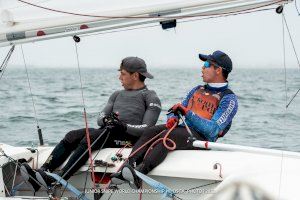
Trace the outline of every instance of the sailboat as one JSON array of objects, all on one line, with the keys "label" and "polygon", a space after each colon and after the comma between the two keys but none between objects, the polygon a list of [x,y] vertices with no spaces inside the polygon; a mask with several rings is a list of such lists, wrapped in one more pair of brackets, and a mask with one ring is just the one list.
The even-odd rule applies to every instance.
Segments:
[{"label": "sailboat", "polygon": [[[152,1],[136,0],[128,2],[120,1],[103,2],[90,0],[84,2],[67,0],[62,2],[57,0],[47,1],[37,0],[33,1],[17,0],[1,1],[0,47],[19,45],[57,38],[79,36],[73,38],[77,40],[81,35],[110,31],[156,23],[160,23],[163,29],[174,28],[178,21],[192,18],[199,19],[214,16],[221,16],[249,12],[254,12],[260,9],[273,8],[280,14],[284,5],[290,2],[285,0],[185,0],[156,0]],[[243,146],[214,143],[202,141],[195,141],[194,145],[205,150],[175,151],[170,153],[164,162],[149,173],[149,177],[168,187],[174,194],[171,198],[176,199],[297,199],[297,180],[300,176],[300,153]],[[96,182],[100,187],[94,188],[90,175],[91,170],[88,162],[68,181],[73,188],[67,186],[57,187],[54,192],[42,189],[34,193],[31,185],[22,179],[21,173],[18,162],[25,160],[35,169],[39,168],[45,161],[54,147],[44,146],[40,134],[40,144],[37,148],[29,147],[18,147],[5,144],[0,144],[1,155],[0,160],[0,198],[31,198],[74,197],[84,199],[136,199],[142,194],[142,199],[160,199],[161,195],[158,190],[145,184],[142,191],[133,191],[128,185],[124,184],[118,189],[104,187],[109,183],[109,175],[117,171],[125,159],[112,159],[120,150],[111,148],[103,149],[98,153],[94,153],[93,158],[103,163],[94,167]],[[121,151],[124,158],[128,157],[131,150],[126,148]],[[10,54],[7,55],[4,65],[9,61]]]}]

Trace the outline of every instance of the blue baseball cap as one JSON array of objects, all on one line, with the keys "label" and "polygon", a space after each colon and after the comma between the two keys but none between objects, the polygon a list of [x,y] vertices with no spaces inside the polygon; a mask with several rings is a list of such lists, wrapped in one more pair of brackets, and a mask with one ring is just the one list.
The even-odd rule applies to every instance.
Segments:
[{"label": "blue baseball cap", "polygon": [[216,63],[223,69],[229,73],[232,71],[232,62],[229,56],[223,52],[219,50],[216,51],[212,53],[214,54],[207,55],[201,54],[199,54],[199,58],[203,61],[211,60],[212,61]]}]

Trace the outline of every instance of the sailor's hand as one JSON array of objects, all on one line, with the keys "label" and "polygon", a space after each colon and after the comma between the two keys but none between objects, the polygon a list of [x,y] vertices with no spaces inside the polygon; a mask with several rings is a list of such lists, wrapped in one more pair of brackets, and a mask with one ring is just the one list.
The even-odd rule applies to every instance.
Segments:
[{"label": "sailor's hand", "polygon": [[115,132],[125,132],[127,129],[127,125],[120,120],[118,119],[117,114],[116,116],[114,112],[114,115],[109,118],[108,119],[106,123],[106,127],[110,130],[114,131]]},{"label": "sailor's hand", "polygon": [[104,116],[102,120],[103,120],[104,127],[105,126],[112,125],[113,123],[113,121],[118,120],[119,120],[119,118],[118,113],[111,112],[110,114]]},{"label": "sailor's hand", "polygon": [[178,118],[176,117],[171,117],[167,120],[166,127],[166,128],[170,129],[176,124],[178,124]]},{"label": "sailor's hand", "polygon": [[126,132],[127,128],[127,125],[119,120],[114,120],[112,123],[107,126],[107,128],[114,131],[115,132]]},{"label": "sailor's hand", "polygon": [[175,104],[171,109],[168,110],[174,113],[175,114],[179,114],[186,115],[186,114],[188,111],[189,110],[180,103]]},{"label": "sailor's hand", "polygon": [[110,117],[108,114],[106,117],[105,115],[102,119],[104,126],[107,126],[108,121],[109,123]]}]

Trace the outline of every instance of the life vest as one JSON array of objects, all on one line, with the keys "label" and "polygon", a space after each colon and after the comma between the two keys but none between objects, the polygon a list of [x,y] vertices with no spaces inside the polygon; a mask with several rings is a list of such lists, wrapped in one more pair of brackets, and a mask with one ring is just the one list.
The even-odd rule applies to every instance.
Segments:
[{"label": "life vest", "polygon": [[[224,91],[216,92],[208,90],[203,86],[199,86],[201,87],[196,91],[195,91],[193,95],[189,100],[187,107],[188,110],[190,110],[199,116],[208,120],[211,120],[219,105],[220,100],[221,101],[222,97],[228,94],[233,94],[233,92],[229,89],[225,89]],[[219,133],[219,137],[223,137],[225,134],[229,129],[231,125],[231,122],[224,130]]]}]

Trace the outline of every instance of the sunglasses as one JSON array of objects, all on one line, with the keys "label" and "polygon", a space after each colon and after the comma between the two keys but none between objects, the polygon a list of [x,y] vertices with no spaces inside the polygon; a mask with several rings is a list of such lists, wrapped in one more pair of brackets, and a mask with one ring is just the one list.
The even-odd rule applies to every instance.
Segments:
[{"label": "sunglasses", "polygon": [[216,63],[211,61],[206,60],[208,61],[205,61],[203,66],[205,67],[203,68],[210,68],[212,65],[217,67],[221,67],[222,69],[224,68],[220,66]]}]

